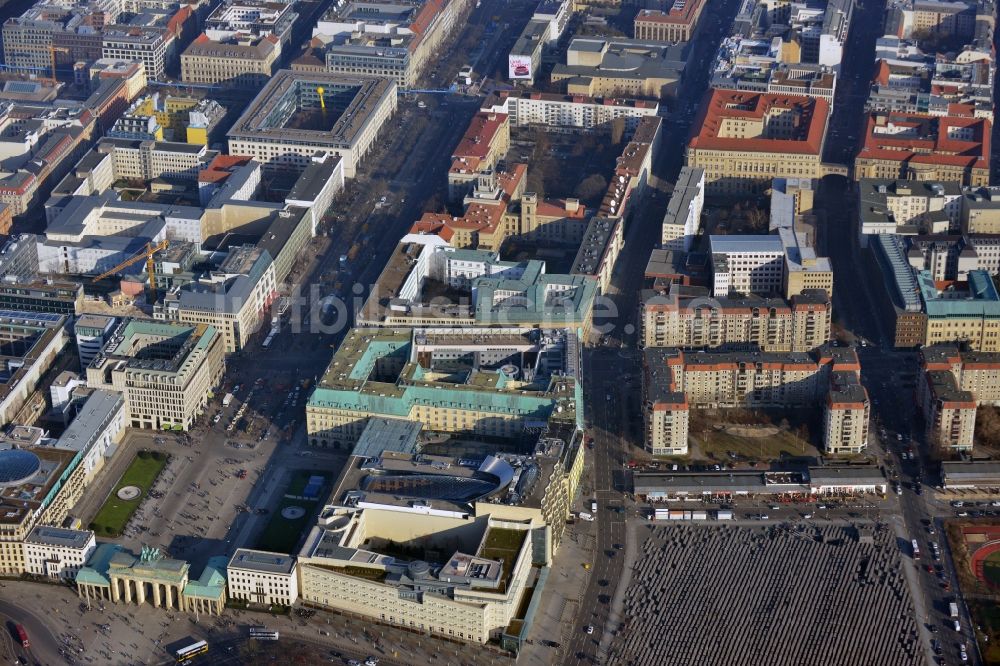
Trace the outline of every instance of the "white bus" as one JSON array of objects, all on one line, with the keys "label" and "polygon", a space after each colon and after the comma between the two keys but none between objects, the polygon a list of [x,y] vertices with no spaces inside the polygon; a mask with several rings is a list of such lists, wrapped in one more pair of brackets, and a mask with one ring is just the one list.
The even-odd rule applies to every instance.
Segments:
[{"label": "white bus", "polygon": [[269,630],[268,628],[261,626],[251,626],[249,632],[249,638],[257,640],[264,640],[275,641],[279,640],[279,632],[276,630]]},{"label": "white bus", "polygon": [[209,647],[206,641],[202,640],[175,651],[175,658],[178,663],[184,663],[197,656],[204,654],[208,652]]}]

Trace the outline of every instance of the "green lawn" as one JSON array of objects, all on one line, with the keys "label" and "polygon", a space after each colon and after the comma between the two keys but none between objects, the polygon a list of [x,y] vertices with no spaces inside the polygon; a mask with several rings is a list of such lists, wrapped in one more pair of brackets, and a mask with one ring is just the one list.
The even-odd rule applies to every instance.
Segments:
[{"label": "green lawn", "polygon": [[[129,520],[166,464],[168,458],[164,455],[143,457],[147,452],[143,451],[136,456],[117,483],[91,523],[91,527],[98,536],[120,536]],[[118,498],[117,493],[124,486],[138,486],[142,491],[135,500],[127,501]]]},{"label": "green lawn", "polygon": [[[311,525],[314,518],[314,513],[320,501],[309,501],[292,499],[288,496],[299,496],[311,476],[317,472],[300,470],[295,472],[286,487],[283,499],[271,515],[271,518],[257,542],[256,548],[271,551],[291,554],[304,530]],[[289,506],[299,506],[305,510],[305,514],[300,518],[293,520],[285,519],[281,514],[282,510]],[[328,476],[324,475],[324,487],[320,492],[319,497],[323,499],[326,485],[329,481]]]},{"label": "green lawn", "polygon": [[985,577],[992,585],[1000,587],[1000,552],[995,552],[988,555],[983,563],[983,573]]},{"label": "green lawn", "polygon": [[772,460],[787,456],[791,457],[802,456],[818,456],[816,448],[792,432],[784,430],[772,436],[756,437],[742,437],[723,431],[708,429],[695,435],[703,453],[715,459],[726,460],[730,451],[747,458],[758,460]]}]

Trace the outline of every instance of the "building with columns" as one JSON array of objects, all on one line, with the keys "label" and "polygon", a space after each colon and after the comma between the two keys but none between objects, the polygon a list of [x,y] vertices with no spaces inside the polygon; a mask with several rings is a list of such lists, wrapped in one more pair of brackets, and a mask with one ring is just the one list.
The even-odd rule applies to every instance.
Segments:
[{"label": "building with columns", "polygon": [[89,603],[93,599],[109,600],[115,603],[139,604],[150,603],[155,607],[190,612],[202,612],[215,615],[221,614],[225,601],[225,558],[211,558],[201,578],[193,583],[189,581],[189,562],[166,557],[157,549],[145,546],[138,557],[118,544],[101,544],[87,563],[76,575],[78,595]]}]

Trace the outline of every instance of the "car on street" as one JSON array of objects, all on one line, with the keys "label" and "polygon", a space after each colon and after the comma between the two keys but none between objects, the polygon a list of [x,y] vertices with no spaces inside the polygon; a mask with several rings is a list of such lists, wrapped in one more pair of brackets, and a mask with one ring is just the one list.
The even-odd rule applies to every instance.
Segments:
[{"label": "car on street", "polygon": [[593,634],[594,633],[594,629],[593,625],[587,625],[585,628],[585,632],[589,635]]}]

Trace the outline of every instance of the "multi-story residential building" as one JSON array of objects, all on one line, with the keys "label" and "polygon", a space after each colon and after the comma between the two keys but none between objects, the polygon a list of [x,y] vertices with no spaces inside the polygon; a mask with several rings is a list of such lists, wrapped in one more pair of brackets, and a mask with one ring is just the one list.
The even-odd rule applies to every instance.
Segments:
[{"label": "multi-story residential building", "polygon": [[510,127],[536,127],[559,132],[598,131],[609,131],[616,120],[622,119],[624,134],[630,134],[635,131],[641,118],[658,115],[659,107],[658,101],[621,98],[605,98],[580,95],[567,95],[516,89],[508,91],[497,91],[484,102],[481,108],[482,112],[508,115]]},{"label": "multi-story residential building", "polygon": [[788,300],[777,298],[763,298],[756,296],[712,298],[706,288],[671,284],[667,290],[647,290],[642,293],[640,340],[645,347],[759,349],[770,352],[807,352],[830,341],[833,308],[826,292],[822,290],[806,290]]},{"label": "multi-story residential building", "polygon": [[832,399],[850,398],[852,427],[848,428],[842,413],[828,425],[826,446],[829,451],[849,449],[854,452],[864,447],[867,421],[863,429],[853,427],[855,403],[861,401],[863,413],[867,415],[867,395],[860,383],[860,365],[853,349],[824,347],[809,353],[771,353],[758,351],[686,353],[678,349],[649,347],[645,350],[643,392],[647,450],[679,455],[687,454],[687,419],[684,414],[694,408],[777,407],[816,407],[833,392],[840,395]]},{"label": "multi-story residential building", "polygon": [[25,571],[30,574],[67,581],[72,581],[96,548],[95,532],[41,525],[33,528],[23,542]]},{"label": "multi-story residential building", "polygon": [[848,371],[831,372],[831,384],[823,414],[824,434],[823,439],[826,452],[835,455],[852,455],[860,453],[867,447],[870,416],[870,403],[865,387],[861,384],[857,373]]},{"label": "multi-story residential building", "polygon": [[298,599],[298,574],[295,560],[291,555],[239,548],[233,554],[226,568],[227,587],[230,598],[269,607],[274,605],[291,607]]},{"label": "multi-story residential building", "polygon": [[775,178],[818,178],[824,175],[821,159],[829,105],[824,99],[766,94],[758,94],[728,90],[714,90],[703,105],[694,125],[700,129],[689,142],[686,155],[686,166],[705,169],[706,194],[733,195],[762,191]]},{"label": "multi-story residential building", "polygon": [[120,391],[125,396],[128,425],[138,428],[189,430],[207,405],[209,395],[221,381],[224,365],[225,342],[221,333],[214,328],[203,324],[191,325],[143,320],[128,320],[121,323],[102,352],[87,369],[88,386]]},{"label": "multi-story residential building", "polygon": [[[354,329],[346,337],[307,401],[307,431],[311,445],[340,448],[358,440],[370,416],[390,416],[418,421],[431,430],[511,438],[524,431],[528,425],[557,413],[561,419],[576,422],[581,388],[577,380],[577,337],[568,330],[519,329],[508,324],[508,328],[466,330],[432,329]],[[445,364],[469,366],[464,383],[434,381],[433,374]]]},{"label": "multi-story residential building", "polygon": [[701,228],[701,215],[704,205],[705,171],[699,168],[682,167],[676,182],[662,224],[661,245],[664,249],[688,252]]},{"label": "multi-story residential building", "polygon": [[919,114],[889,113],[875,112],[870,114],[860,150],[854,162],[854,177],[859,180],[866,178],[932,181],[951,181],[968,186],[984,186],[989,184],[989,173],[991,122],[984,118],[947,116],[935,117]]},{"label": "multi-story residential building", "polygon": [[[308,73],[280,70],[264,87],[227,134],[230,154],[251,156],[269,169],[301,171],[310,163],[317,152],[326,152],[342,157],[344,177],[353,178],[358,164],[375,143],[382,128],[395,111],[397,102],[396,82],[382,78],[354,77],[328,73]],[[324,129],[310,129],[318,121]],[[328,106],[330,117],[323,120]]]},{"label": "multi-story residential building", "polygon": [[655,9],[644,9],[639,11],[634,20],[634,36],[636,40],[677,42],[690,41],[696,29],[699,18],[706,3],[702,0],[680,0],[672,3],[666,11]]},{"label": "multi-story residential building", "polygon": [[1000,355],[995,353],[961,352],[955,345],[939,344],[921,349],[921,367],[923,375],[917,384],[917,401],[923,412],[925,424],[925,435],[929,444],[944,451],[951,450],[973,450],[976,413],[979,404],[1000,404],[996,381],[1000,378]]},{"label": "multi-story residential building", "polygon": [[214,41],[203,33],[181,54],[181,80],[188,83],[220,85],[224,87],[253,89],[263,87],[273,76],[279,63],[281,54],[281,42],[276,35],[232,37],[225,41]]}]

